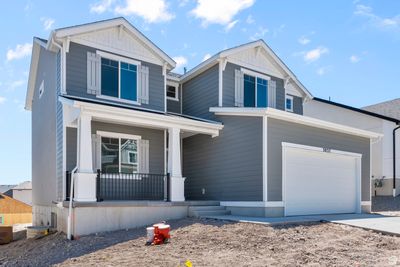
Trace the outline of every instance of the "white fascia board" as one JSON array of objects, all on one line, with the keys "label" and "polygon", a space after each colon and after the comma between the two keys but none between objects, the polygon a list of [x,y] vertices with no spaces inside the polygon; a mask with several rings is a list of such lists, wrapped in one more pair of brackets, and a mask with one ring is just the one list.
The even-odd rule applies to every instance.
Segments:
[{"label": "white fascia board", "polygon": [[54,35],[55,39],[61,39],[66,37],[85,33],[99,30],[118,26],[122,25],[124,27],[158,55],[161,58],[170,65],[171,69],[176,67],[176,62],[163,51],[153,43],[138,30],[129,23],[128,21],[123,18],[118,18],[114,19],[101,21],[96,22],[59,29],[54,31]]},{"label": "white fascia board", "polygon": [[[128,123],[162,129],[168,129],[172,127],[176,127],[184,131],[206,134],[215,137],[219,135],[219,131],[223,128],[222,124],[204,122],[175,116],[171,116],[162,114],[158,114],[141,111],[124,109],[124,108],[105,106],[105,105],[89,103],[75,100],[72,100],[72,103],[68,101],[62,102],[65,104],[72,104],[73,107],[81,109],[81,112],[89,115],[100,120],[115,122]],[[60,97],[61,100],[63,97]]]},{"label": "white fascia board", "polygon": [[195,76],[205,71],[210,68],[219,63],[217,60],[220,58],[219,54],[217,54],[198,65],[189,71],[185,74],[180,77],[180,81],[183,83],[185,82],[194,76]]},{"label": "white fascia board", "polygon": [[30,111],[32,107],[32,103],[35,87],[37,72],[38,62],[39,60],[40,50],[43,42],[39,43],[37,39],[35,38],[34,38],[32,50],[32,54],[30,66],[30,67],[27,90],[25,104],[25,109]]},{"label": "white fascia board", "polygon": [[247,116],[267,116],[267,117],[299,124],[320,128],[343,133],[359,136],[372,139],[378,139],[383,137],[383,134],[376,133],[371,131],[363,130],[356,128],[339,124],[326,121],[292,113],[271,108],[235,108],[237,107],[227,108],[214,107],[210,108],[210,112],[212,112],[216,115]]}]

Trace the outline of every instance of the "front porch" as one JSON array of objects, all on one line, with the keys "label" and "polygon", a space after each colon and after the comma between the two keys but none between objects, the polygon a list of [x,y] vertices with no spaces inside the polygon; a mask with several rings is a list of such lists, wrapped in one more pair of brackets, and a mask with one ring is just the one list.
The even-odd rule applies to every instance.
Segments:
[{"label": "front porch", "polygon": [[181,202],[185,201],[184,184],[185,178],[182,174],[181,140],[186,137],[198,134],[204,134],[213,137],[218,136],[223,124],[182,117],[176,115],[136,110],[122,107],[108,106],[63,98],[65,118],[65,150],[66,160],[63,185],[63,200],[70,200],[72,182],[74,206],[80,203],[95,203],[113,201],[146,201]]}]

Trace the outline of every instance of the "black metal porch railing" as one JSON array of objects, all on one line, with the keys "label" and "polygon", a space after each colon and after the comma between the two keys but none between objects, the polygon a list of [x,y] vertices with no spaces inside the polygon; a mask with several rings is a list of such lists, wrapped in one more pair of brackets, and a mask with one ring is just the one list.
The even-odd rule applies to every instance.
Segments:
[{"label": "black metal porch railing", "polygon": [[96,183],[97,187],[97,201],[112,200],[152,200],[167,201],[169,198],[168,194],[169,174],[158,174],[136,173],[105,173],[98,169],[97,174],[97,179]]}]

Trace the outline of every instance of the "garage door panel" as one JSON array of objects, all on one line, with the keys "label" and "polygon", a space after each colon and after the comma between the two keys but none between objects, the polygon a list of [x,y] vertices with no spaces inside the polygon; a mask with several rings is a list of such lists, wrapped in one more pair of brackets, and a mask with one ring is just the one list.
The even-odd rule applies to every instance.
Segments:
[{"label": "garage door panel", "polygon": [[356,211],[357,195],[357,163],[354,157],[349,156],[297,148],[286,148],[285,157],[285,183],[284,187],[285,193],[285,215],[292,215],[321,214],[334,213],[352,213]]}]

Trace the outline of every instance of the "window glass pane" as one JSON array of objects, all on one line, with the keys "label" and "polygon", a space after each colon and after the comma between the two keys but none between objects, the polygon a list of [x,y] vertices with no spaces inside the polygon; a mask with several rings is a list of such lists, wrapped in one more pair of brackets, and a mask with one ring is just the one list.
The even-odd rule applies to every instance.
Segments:
[{"label": "window glass pane", "polygon": [[101,61],[101,94],[114,97],[118,97],[118,62],[113,60],[105,59],[107,58],[102,58]]},{"label": "window glass pane", "polygon": [[121,98],[124,99],[135,101],[137,100],[137,66],[132,64],[121,62]]},{"label": "window glass pane", "polygon": [[255,107],[255,77],[247,75],[244,75],[244,107]]},{"label": "window glass pane", "polygon": [[121,139],[121,172],[124,173],[130,173],[137,172],[138,168],[138,164],[137,145],[137,140],[125,139]]},{"label": "window glass pane", "polygon": [[257,107],[267,107],[268,100],[267,87],[267,80],[259,78],[257,78]]},{"label": "window glass pane", "polygon": [[292,110],[292,99],[288,98],[286,98],[286,109],[288,110]]},{"label": "window glass pane", "polygon": [[118,138],[114,138],[102,137],[101,140],[101,166],[102,172],[111,173],[115,173],[119,172],[119,140]]},{"label": "window glass pane", "polygon": [[167,97],[176,98],[176,87],[174,86],[167,86]]}]

